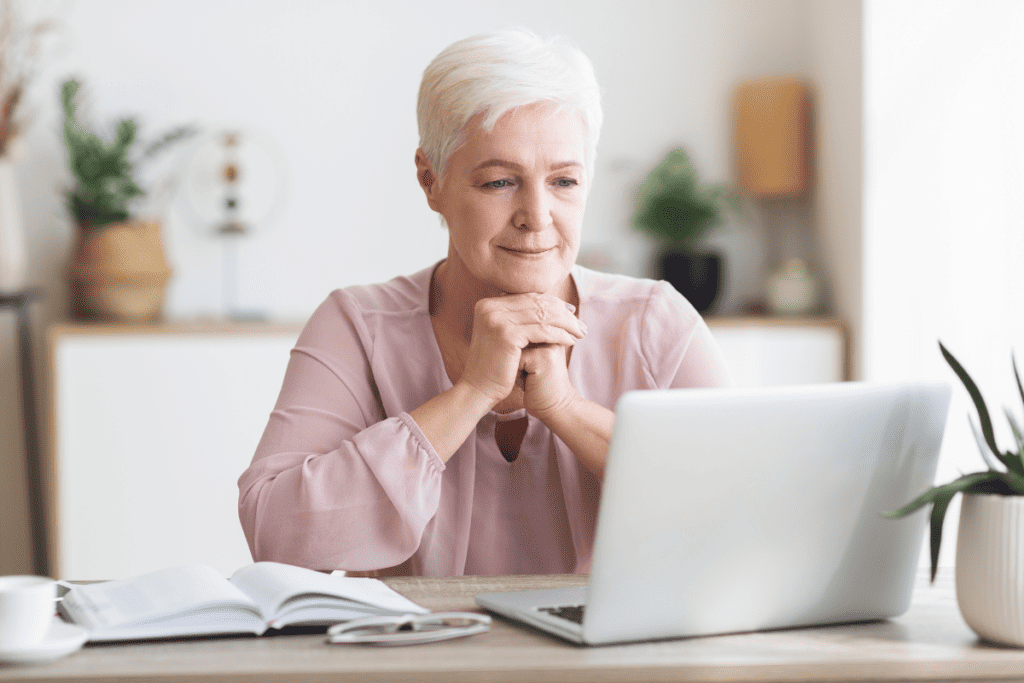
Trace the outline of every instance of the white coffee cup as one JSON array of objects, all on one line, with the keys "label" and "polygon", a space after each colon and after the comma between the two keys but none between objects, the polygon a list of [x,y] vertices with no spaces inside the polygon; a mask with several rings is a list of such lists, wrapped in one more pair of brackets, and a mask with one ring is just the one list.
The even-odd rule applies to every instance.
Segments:
[{"label": "white coffee cup", "polygon": [[0,576],[0,650],[9,651],[33,646],[43,642],[50,628],[55,614],[56,583],[53,579],[37,576]]}]

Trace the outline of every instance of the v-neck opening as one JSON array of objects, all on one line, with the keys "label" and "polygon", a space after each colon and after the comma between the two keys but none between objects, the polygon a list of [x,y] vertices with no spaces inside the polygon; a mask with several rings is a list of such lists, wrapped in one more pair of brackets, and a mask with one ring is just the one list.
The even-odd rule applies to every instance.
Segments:
[{"label": "v-neck opening", "polygon": [[516,462],[519,458],[529,425],[529,417],[525,415],[517,419],[496,421],[494,427],[494,438],[502,457],[510,464]]}]

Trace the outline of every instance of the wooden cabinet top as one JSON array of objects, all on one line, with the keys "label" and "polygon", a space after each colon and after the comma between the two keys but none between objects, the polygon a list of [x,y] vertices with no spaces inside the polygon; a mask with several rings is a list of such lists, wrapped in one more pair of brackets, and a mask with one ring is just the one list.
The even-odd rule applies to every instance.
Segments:
[{"label": "wooden cabinet top", "polygon": [[[303,329],[304,321],[230,321],[214,319],[186,319],[140,324],[102,323],[64,321],[53,324],[49,329],[50,335],[56,337],[70,335],[123,335],[127,334],[202,335],[269,334],[273,335],[298,334]],[[803,327],[834,328],[842,331],[846,328],[839,319],[822,317],[740,316],[709,316],[704,319],[711,328]]]},{"label": "wooden cabinet top", "polygon": [[762,327],[799,327],[834,328],[841,331],[845,330],[845,326],[839,319],[827,317],[797,317],[775,316],[706,316],[705,320],[710,328],[745,327],[753,328]]},{"label": "wooden cabinet top", "polygon": [[101,335],[205,335],[209,336],[232,335],[298,335],[301,331],[304,323],[299,321],[289,322],[240,322],[209,319],[211,320],[194,320],[166,321],[142,324],[96,323],[80,322],[62,322],[51,325],[48,330],[51,338],[66,336]]}]

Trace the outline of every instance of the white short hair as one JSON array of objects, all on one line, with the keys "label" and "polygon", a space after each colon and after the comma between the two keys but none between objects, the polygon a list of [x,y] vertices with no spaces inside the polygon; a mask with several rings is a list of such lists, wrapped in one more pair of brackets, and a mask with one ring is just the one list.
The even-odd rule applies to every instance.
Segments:
[{"label": "white short hair", "polygon": [[572,43],[561,37],[543,39],[526,29],[514,29],[462,39],[446,48],[425,69],[419,91],[417,109],[420,145],[441,180],[451,155],[464,144],[467,125],[472,118],[482,114],[481,127],[489,132],[501,116],[511,110],[539,102],[550,102],[558,108],[578,112],[584,122],[586,163],[588,173],[592,178],[598,138],[603,119],[599,89],[590,60]]}]

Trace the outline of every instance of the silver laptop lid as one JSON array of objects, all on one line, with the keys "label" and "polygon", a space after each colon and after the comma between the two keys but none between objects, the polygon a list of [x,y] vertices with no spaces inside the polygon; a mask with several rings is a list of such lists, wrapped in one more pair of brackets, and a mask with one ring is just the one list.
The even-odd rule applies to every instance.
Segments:
[{"label": "silver laptop lid", "polygon": [[731,632],[891,617],[907,609],[924,531],[924,513],[900,520],[883,519],[881,513],[901,506],[932,484],[948,408],[948,383],[889,384],[847,383],[764,389],[693,389],[626,393],[616,407],[617,420],[605,474],[583,632],[585,642],[598,643]]}]

